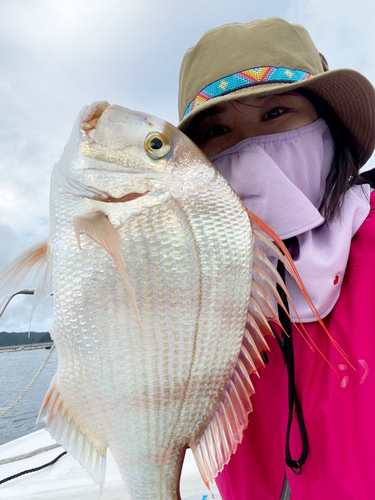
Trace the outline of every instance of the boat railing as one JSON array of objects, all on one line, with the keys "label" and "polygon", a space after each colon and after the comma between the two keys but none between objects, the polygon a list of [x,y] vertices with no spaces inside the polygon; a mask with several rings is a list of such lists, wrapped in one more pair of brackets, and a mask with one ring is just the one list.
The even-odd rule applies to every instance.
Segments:
[{"label": "boat railing", "polygon": [[[0,346],[0,352],[5,351],[12,351],[25,350],[45,348],[47,349],[52,348],[53,342],[45,342],[43,343],[30,343],[19,345],[4,346]],[[6,296],[0,306],[0,318],[6,309],[12,299],[17,295],[23,294],[26,295],[33,295],[35,291],[31,290],[23,290],[15,293],[11,295]]]},{"label": "boat railing", "polygon": [[12,299],[17,295],[22,294],[29,295],[33,295],[34,293],[34,291],[27,290],[23,290],[17,292],[12,295],[9,295],[5,297],[0,307],[0,318]]}]

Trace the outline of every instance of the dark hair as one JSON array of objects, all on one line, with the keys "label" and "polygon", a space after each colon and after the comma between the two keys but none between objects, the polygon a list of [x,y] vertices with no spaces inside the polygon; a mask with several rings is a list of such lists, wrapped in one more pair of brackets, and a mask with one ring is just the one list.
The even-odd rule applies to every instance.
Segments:
[{"label": "dark hair", "polygon": [[[343,201],[348,190],[355,185],[359,185],[370,182],[363,177],[358,172],[360,167],[357,152],[351,136],[330,106],[322,97],[310,90],[302,88],[299,88],[288,93],[296,95],[301,95],[309,100],[314,107],[319,118],[323,118],[329,127],[334,143],[334,154],[330,170],[326,180],[326,186],[324,195],[319,209],[328,223],[337,217],[340,217]],[[194,133],[196,128],[195,125],[198,120],[199,114],[193,120],[185,133],[195,142],[199,145]],[[215,113],[209,113],[213,122],[217,121],[217,117]],[[233,104],[231,100],[229,103]]]},{"label": "dark hair", "polygon": [[313,105],[319,118],[323,118],[329,127],[335,146],[335,151],[330,170],[326,180],[326,188],[320,209],[328,222],[341,215],[341,210],[345,195],[350,188],[356,185],[365,183],[358,172],[359,168],[358,156],[351,136],[325,100],[310,90],[304,89],[298,89],[297,93],[307,98]]}]

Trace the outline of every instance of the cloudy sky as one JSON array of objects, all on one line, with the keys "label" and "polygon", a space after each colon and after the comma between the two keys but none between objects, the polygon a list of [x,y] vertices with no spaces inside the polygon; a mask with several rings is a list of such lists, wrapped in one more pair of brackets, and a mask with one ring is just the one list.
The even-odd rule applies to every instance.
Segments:
[{"label": "cloudy sky", "polygon": [[[94,101],[104,100],[158,116],[177,124],[177,93],[179,66],[184,53],[207,30],[225,23],[279,15],[291,22],[303,24],[309,31],[319,50],[326,56],[331,69],[343,67],[356,69],[375,83],[375,5],[373,0],[185,0],[0,0],[0,152],[0,270],[18,254],[48,235],[49,180],[53,165],[58,161],[79,110]],[[29,306],[22,297],[14,300],[0,321],[0,331],[27,330]],[[51,306],[46,304],[35,314],[32,330],[48,330]],[[369,163],[375,167],[374,156]]]}]

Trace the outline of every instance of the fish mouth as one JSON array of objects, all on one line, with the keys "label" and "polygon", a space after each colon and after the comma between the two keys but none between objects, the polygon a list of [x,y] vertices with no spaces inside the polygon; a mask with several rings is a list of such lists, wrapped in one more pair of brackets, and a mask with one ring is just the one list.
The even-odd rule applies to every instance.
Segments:
[{"label": "fish mouth", "polygon": [[148,194],[151,191],[147,191],[143,193],[139,193],[135,192],[129,193],[119,198],[112,197],[111,195],[108,195],[104,197],[101,195],[94,196],[93,200],[94,199],[98,201],[110,203],[119,203],[128,202],[144,196]]},{"label": "fish mouth", "polygon": [[97,123],[104,112],[110,105],[106,100],[101,102],[97,103],[92,107],[89,108],[86,113],[85,116],[81,122],[80,125],[81,130],[88,132],[96,127]]}]

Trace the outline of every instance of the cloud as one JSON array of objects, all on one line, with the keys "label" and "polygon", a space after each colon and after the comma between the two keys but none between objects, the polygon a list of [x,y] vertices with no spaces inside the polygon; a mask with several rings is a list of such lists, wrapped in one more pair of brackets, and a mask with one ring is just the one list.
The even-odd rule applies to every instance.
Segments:
[{"label": "cloud", "polygon": [[[330,69],[343,68],[349,68],[360,72],[374,84],[375,80],[375,32],[374,28],[375,6],[373,0],[358,0],[354,2],[350,0],[307,0],[303,2],[296,0],[291,0],[285,17],[292,22],[296,22],[305,26],[310,34],[319,51],[323,53],[328,61]],[[373,155],[365,166],[364,170],[375,168],[375,156]]]},{"label": "cloud", "polygon": [[177,124],[177,98],[179,66],[186,50],[198,41],[205,31],[225,23],[237,21],[243,22],[262,17],[277,15],[305,25],[332,67],[353,67],[375,82],[375,44],[373,27],[374,7],[369,0],[328,0],[279,0],[265,0],[261,2],[192,0],[188,2],[140,0],[136,2],[128,0],[58,0],[1,0],[0,5],[0,107],[2,114],[0,129],[0,266],[11,260],[19,252],[31,246],[48,235],[49,182],[53,166],[58,160],[68,139],[76,117],[82,106],[101,99],[158,116]]},{"label": "cloud", "polygon": [[375,5],[372,0],[358,0],[354,2],[350,0],[307,0],[303,2],[292,0],[289,5],[286,17],[293,22],[297,22],[305,26],[308,30],[319,50],[326,56],[331,68],[350,68],[359,71],[372,81],[375,81],[375,33],[374,29]]},{"label": "cloud", "polygon": [[22,251],[23,246],[19,236],[15,230],[8,224],[0,224],[1,243],[0,248],[0,269],[4,268],[12,260],[13,260],[12,256],[15,256]]},{"label": "cloud", "polygon": [[5,221],[18,231],[27,232],[31,231],[40,233],[40,225],[44,226],[46,232],[46,224],[48,217],[48,201],[49,181],[53,164],[58,158],[51,149],[44,147],[43,140],[38,133],[16,134],[12,137],[8,137],[0,132],[2,147],[2,156],[0,160],[0,171],[4,173],[0,182],[0,208],[1,220]]}]

